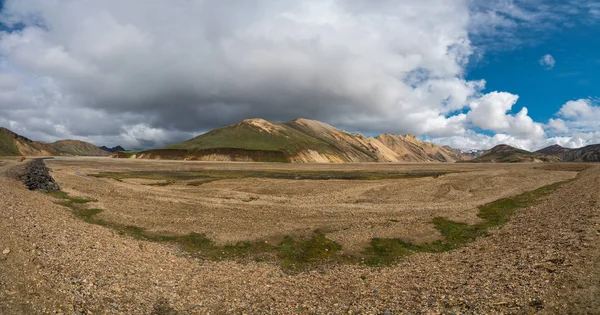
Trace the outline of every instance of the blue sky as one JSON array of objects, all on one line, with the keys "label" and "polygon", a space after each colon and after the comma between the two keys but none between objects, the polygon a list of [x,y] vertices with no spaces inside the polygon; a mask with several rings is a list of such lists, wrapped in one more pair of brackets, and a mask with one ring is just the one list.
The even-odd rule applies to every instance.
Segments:
[{"label": "blue sky", "polygon": [[0,124],[30,138],[48,141],[68,138],[81,139],[101,145],[150,148],[181,141],[206,131],[245,119],[258,117],[282,123],[299,117],[323,121],[346,130],[372,135],[381,133],[414,134],[423,139],[462,149],[486,149],[502,143],[533,150],[556,143],[573,148],[600,142],[600,111],[598,86],[600,75],[600,3],[596,0],[431,0],[419,2],[410,0],[312,0],[281,2],[262,0],[235,2],[211,0],[93,0],[83,1],[57,0],[0,0]]},{"label": "blue sky", "polygon": [[[536,121],[544,121],[555,116],[563,104],[570,100],[599,97],[600,93],[598,89],[600,82],[600,39],[600,24],[580,25],[574,27],[552,30],[539,42],[523,45],[514,49],[507,47],[507,50],[488,51],[483,59],[472,63],[468,69],[468,79],[486,79],[488,90],[510,91],[520,96],[519,103],[513,110],[518,111],[523,106],[530,108],[530,116]],[[556,61],[555,66],[549,70],[540,65],[540,58],[549,53]]]}]

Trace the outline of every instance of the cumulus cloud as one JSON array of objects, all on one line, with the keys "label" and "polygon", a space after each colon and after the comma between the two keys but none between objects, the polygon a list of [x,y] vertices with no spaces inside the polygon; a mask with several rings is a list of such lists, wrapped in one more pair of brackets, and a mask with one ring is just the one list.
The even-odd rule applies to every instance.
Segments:
[{"label": "cumulus cloud", "polygon": [[[464,66],[472,51],[466,27],[470,13],[462,1],[435,1],[420,5],[411,1],[313,1],[277,3],[257,0],[234,5],[218,1],[115,1],[9,1],[5,5],[5,14],[27,25],[22,31],[2,34],[0,38],[0,52],[18,73],[31,78],[45,78],[51,82],[60,100],[51,99],[40,105],[62,115],[75,111],[86,111],[77,120],[61,119],[63,128],[77,137],[102,133],[115,136],[121,135],[125,116],[139,118],[127,125],[145,124],[151,128],[189,132],[209,129],[250,117],[258,116],[275,120],[286,120],[301,117],[316,118],[357,130],[432,133],[461,133],[460,117],[446,117],[447,113],[458,110],[483,87],[483,82],[463,80]],[[117,122],[113,124],[96,124],[100,117]],[[41,87],[33,85],[34,92],[41,93]]]},{"label": "cumulus cloud", "polygon": [[553,69],[556,63],[556,61],[552,55],[548,54],[542,56],[539,62],[542,67],[544,67],[544,69],[549,70]]},{"label": "cumulus cloud", "polygon": [[561,118],[554,119],[550,118],[548,124],[548,128],[558,133],[567,133],[569,130],[564,120],[560,119]]},{"label": "cumulus cloud", "polygon": [[[0,22],[21,27],[0,33],[0,124],[32,138],[49,141],[65,138],[85,139],[98,144],[152,147],[183,140],[204,131],[251,117],[280,121],[303,117],[322,120],[348,130],[369,133],[412,133],[427,137],[466,137],[519,143],[544,137],[544,127],[530,118],[526,108],[512,114],[518,96],[504,92],[484,93],[486,80],[465,80],[465,68],[477,49],[471,40],[475,29],[486,29],[480,14],[492,12],[507,29],[516,18],[526,21],[541,21],[529,8],[480,5],[488,1],[433,0],[422,3],[408,0],[354,1],[334,0],[282,1],[253,0],[237,2],[206,0],[129,0],[50,1],[44,0],[5,0]],[[481,135],[471,131],[472,126],[499,134],[495,136]]]},{"label": "cumulus cloud", "polygon": [[591,100],[585,99],[578,99],[580,100],[569,101],[562,106],[559,112],[559,115],[568,119],[583,120],[594,120],[598,119],[600,114],[600,110],[598,106],[593,106]]},{"label": "cumulus cloud", "polygon": [[506,92],[491,92],[471,102],[470,106],[471,110],[467,113],[467,118],[477,127],[499,133],[505,133],[517,138],[530,139],[537,139],[544,138],[545,134],[542,125],[533,121],[528,115],[528,109],[524,107],[516,114],[512,115],[508,113],[517,102],[519,96]]},{"label": "cumulus cloud", "polygon": [[591,99],[581,99],[577,100],[569,101],[562,106],[557,114],[564,123],[565,127],[574,132],[581,137],[581,134],[592,134],[600,130],[600,106],[596,105]]}]

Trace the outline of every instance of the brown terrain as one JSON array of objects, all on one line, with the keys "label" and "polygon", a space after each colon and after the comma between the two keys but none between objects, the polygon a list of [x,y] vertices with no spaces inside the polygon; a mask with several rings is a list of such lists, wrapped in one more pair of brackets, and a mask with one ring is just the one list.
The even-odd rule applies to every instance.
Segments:
[{"label": "brown terrain", "polygon": [[40,142],[31,140],[15,133],[5,128],[0,127],[0,156],[107,156],[111,154],[88,142],[76,140],[61,140],[51,143]]},{"label": "brown terrain", "polygon": [[368,137],[361,134],[347,132],[320,121],[299,118],[285,123],[277,123],[258,118],[244,120],[236,124],[212,130],[192,139],[160,149],[140,152],[129,156],[117,152],[112,156],[119,158],[129,157],[147,159],[170,159],[210,161],[238,161],[310,163],[379,162],[452,162],[468,160],[472,158],[449,147],[444,147],[420,140],[413,135],[401,135],[385,134],[374,137]]},{"label": "brown terrain", "polygon": [[[286,235],[302,237],[319,230],[328,238],[340,244],[343,252],[359,255],[373,238],[400,238],[420,245],[442,237],[430,222],[434,216],[465,223],[478,224],[477,206],[561,181],[573,179],[526,208],[518,209],[506,224],[457,249],[440,253],[420,252],[405,256],[393,264],[374,267],[361,263],[332,262],[293,272],[270,260],[201,259],[175,244],[138,239],[107,226],[87,223],[49,195],[27,190],[13,175],[24,165],[11,159],[0,160],[0,194],[0,314],[140,314],[301,313],[385,314],[444,313],[550,313],[594,314],[600,307],[597,297],[600,292],[600,166],[591,163],[588,168],[573,164],[555,164],[545,167],[532,164],[287,164],[156,161],[91,158],[62,158],[46,162],[58,183],[69,196],[93,200],[85,206],[104,210],[96,216],[103,221],[135,226],[163,235],[181,235],[201,232],[221,246],[241,241],[277,243]],[[347,179],[317,179],[324,174],[338,178],[351,174]]]},{"label": "brown terrain", "polygon": [[500,144],[469,161],[475,163],[533,163],[582,162],[600,162],[600,145],[590,145],[575,149],[565,148],[559,145],[554,145],[532,152],[516,148],[505,144]]}]

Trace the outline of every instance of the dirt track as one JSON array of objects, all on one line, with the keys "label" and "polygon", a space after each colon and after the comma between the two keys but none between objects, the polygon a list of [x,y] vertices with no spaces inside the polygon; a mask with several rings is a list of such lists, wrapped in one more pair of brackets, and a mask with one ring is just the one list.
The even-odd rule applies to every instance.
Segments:
[{"label": "dirt track", "polygon": [[27,190],[23,185],[8,178],[0,177],[0,250],[11,249],[0,261],[0,314],[52,314],[59,309],[66,314],[95,313],[122,314],[148,314],[157,310],[170,308],[184,314],[245,312],[250,313],[328,312],[351,313],[421,313],[426,311],[476,313],[526,313],[538,311],[552,313],[594,313],[600,306],[595,298],[600,282],[597,265],[600,254],[600,166],[582,173],[577,180],[561,188],[538,205],[518,212],[507,225],[457,251],[440,254],[418,254],[408,257],[398,266],[379,268],[349,265],[328,267],[319,271],[288,275],[277,266],[266,263],[200,262],[184,257],[179,248],[125,238],[106,228],[88,224],[74,217],[50,197]]}]

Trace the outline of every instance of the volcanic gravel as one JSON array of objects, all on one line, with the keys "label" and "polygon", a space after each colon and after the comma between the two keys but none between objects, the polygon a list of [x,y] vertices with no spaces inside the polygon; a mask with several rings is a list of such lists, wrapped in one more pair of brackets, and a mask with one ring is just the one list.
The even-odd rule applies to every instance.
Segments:
[{"label": "volcanic gravel", "polygon": [[372,268],[351,265],[333,266],[298,274],[287,274],[278,267],[267,263],[248,263],[200,261],[190,258],[174,246],[146,242],[123,237],[109,229],[88,224],[78,219],[48,196],[27,190],[21,183],[10,178],[0,177],[0,314],[194,314],[249,313],[416,314],[455,313],[476,314],[500,313],[511,314],[536,313],[593,313],[599,309],[597,294],[600,277],[596,268],[600,250],[600,167],[596,166],[581,173],[577,180],[564,186],[535,206],[520,210],[506,226],[490,231],[490,235],[455,251],[441,254],[417,254],[404,259],[399,265],[383,268]]}]

